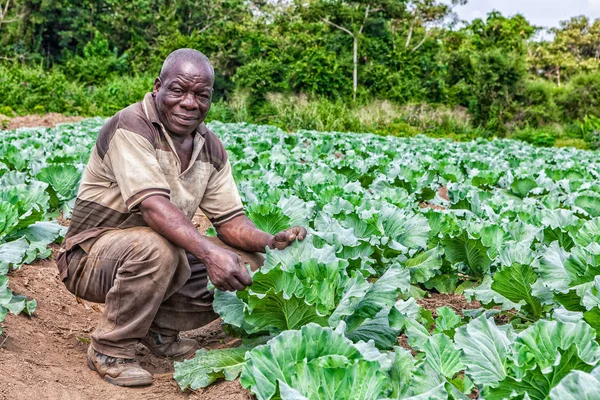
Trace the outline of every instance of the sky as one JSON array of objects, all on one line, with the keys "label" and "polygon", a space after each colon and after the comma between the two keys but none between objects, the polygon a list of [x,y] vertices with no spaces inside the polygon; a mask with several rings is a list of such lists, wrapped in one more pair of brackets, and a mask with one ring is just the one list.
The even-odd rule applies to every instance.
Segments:
[{"label": "sky", "polygon": [[499,11],[504,15],[513,15],[519,13],[524,15],[533,25],[547,27],[558,27],[560,21],[569,19],[573,16],[584,15],[594,18],[600,18],[600,0],[469,0],[466,6],[460,6],[455,9],[461,20],[466,20],[470,21],[476,18],[484,18],[491,11],[495,10]]}]

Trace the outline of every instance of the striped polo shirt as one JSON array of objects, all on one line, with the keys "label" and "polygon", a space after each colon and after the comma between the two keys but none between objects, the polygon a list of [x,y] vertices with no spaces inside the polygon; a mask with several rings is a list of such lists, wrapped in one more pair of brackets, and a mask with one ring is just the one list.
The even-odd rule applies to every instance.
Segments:
[{"label": "striped polo shirt", "polygon": [[[152,93],[147,93],[143,100],[120,111],[107,121],[102,128],[81,181],[70,225],[61,251],[68,251],[77,245],[87,251],[101,234],[111,229],[123,229],[139,226],[146,226],[139,209],[139,204],[148,197],[157,195],[166,197],[191,220],[199,207],[216,226],[244,213],[242,203],[231,172],[231,168],[224,146],[217,136],[202,123],[194,133],[193,155],[186,170],[181,172],[181,162],[176,152],[172,139],[160,121]],[[67,274],[65,262],[58,262],[61,276],[64,280]]]}]

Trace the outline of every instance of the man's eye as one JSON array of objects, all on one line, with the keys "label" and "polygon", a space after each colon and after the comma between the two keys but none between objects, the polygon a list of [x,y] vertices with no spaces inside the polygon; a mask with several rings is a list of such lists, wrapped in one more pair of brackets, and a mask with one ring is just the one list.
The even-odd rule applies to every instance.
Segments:
[{"label": "man's eye", "polygon": [[176,88],[171,90],[173,91],[172,92],[176,94],[180,94],[184,92],[180,89]]}]

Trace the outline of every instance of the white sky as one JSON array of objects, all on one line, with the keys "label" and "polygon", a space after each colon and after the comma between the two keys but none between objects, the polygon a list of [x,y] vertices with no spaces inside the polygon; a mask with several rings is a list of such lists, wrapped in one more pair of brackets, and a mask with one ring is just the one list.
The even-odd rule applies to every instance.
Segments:
[{"label": "white sky", "polygon": [[494,10],[500,11],[504,16],[510,16],[519,13],[525,16],[533,25],[545,27],[558,27],[560,21],[569,19],[574,16],[583,15],[594,18],[600,18],[600,0],[469,0],[468,4],[464,6],[460,6],[455,9],[460,19],[470,21],[476,18],[485,18],[488,13]]}]

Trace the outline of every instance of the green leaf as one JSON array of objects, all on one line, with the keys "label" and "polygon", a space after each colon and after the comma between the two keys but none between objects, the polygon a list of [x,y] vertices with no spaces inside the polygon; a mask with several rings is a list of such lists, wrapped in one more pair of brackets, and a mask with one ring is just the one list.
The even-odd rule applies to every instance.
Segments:
[{"label": "green leaf", "polygon": [[466,371],[476,385],[495,385],[507,377],[508,369],[508,359],[511,354],[511,344],[506,333],[500,330],[495,324],[492,318],[486,320],[485,316],[481,316],[456,330],[455,339],[457,348],[462,350],[462,355],[461,360],[466,367]]},{"label": "green leaf", "polygon": [[398,347],[394,347],[394,355],[392,367],[390,371],[390,378],[392,390],[391,399],[399,399],[407,397],[409,394],[409,387],[412,380],[413,370],[415,366],[415,361],[410,352],[404,348]]},{"label": "green leaf", "polygon": [[445,333],[452,337],[454,333],[455,328],[462,322],[462,318],[451,308],[447,306],[443,306],[436,309],[437,317],[435,321],[436,325],[435,328],[434,333]]},{"label": "green leaf", "polygon": [[231,381],[237,378],[240,374],[245,363],[245,354],[254,347],[248,346],[242,346],[237,348],[212,350],[201,349],[196,351],[195,358],[174,363],[174,372],[173,376],[182,390],[189,389],[195,390],[196,389],[207,387],[218,379],[224,379]]},{"label": "green leaf", "polygon": [[493,281],[491,288],[498,293],[513,302],[517,303],[524,300],[527,305],[522,309],[536,318],[541,317],[542,306],[539,300],[532,295],[532,285],[536,282],[537,278],[531,266],[516,264],[510,267],[506,267],[494,274]]},{"label": "green leaf", "polygon": [[586,310],[591,310],[600,307],[600,276],[596,276],[593,284],[583,295],[583,300],[582,302]]},{"label": "green leaf", "polygon": [[585,222],[585,223],[577,232],[574,238],[576,244],[581,247],[586,247],[593,243],[600,243],[600,218],[595,218]]},{"label": "green leaf", "polygon": [[420,214],[408,215],[402,210],[394,206],[388,204],[383,207],[380,212],[380,219],[385,235],[406,248],[412,249],[425,248],[429,237],[430,227],[427,219]]},{"label": "green leaf", "polygon": [[297,329],[311,322],[313,322],[323,326],[327,325],[327,318],[318,314],[316,305],[309,305],[304,300],[293,295],[288,299],[284,298],[283,292],[277,293],[270,289],[263,298],[254,296],[250,296],[248,300],[248,310],[245,316],[245,322],[252,327],[247,329],[247,332],[251,334],[265,332],[276,333],[281,332],[286,330]]},{"label": "green leaf", "polygon": [[360,360],[356,360],[352,363],[345,361],[330,364],[322,359],[309,361],[304,360],[296,365],[295,375],[293,375],[290,383],[280,381],[279,385],[282,400],[290,400],[303,398],[313,400],[336,400],[342,398],[350,398],[358,400],[374,400],[380,398],[387,383],[388,379],[386,375],[379,371],[380,367],[379,363]]},{"label": "green leaf", "polygon": [[455,348],[454,344],[450,338],[443,334],[435,334],[429,338],[427,342],[423,346],[422,351],[426,354],[425,363],[427,365],[437,374],[448,379],[452,379],[456,373],[457,373],[465,368],[460,360],[461,352]]},{"label": "green leaf", "polygon": [[590,217],[595,218],[600,216],[600,196],[592,192],[585,192],[578,195],[574,202],[575,206],[582,209],[590,215]]},{"label": "green leaf", "polygon": [[555,291],[560,291],[568,289],[570,281],[569,276],[565,267],[565,262],[569,257],[569,253],[563,250],[557,242],[554,242],[542,252],[542,258],[537,271],[541,279],[545,286]]},{"label": "green leaf", "polygon": [[473,298],[479,301],[484,305],[488,306],[500,305],[503,310],[519,310],[522,306],[518,303],[514,303],[491,288],[493,282],[491,277],[489,276],[485,276],[481,284],[475,288],[463,290],[465,296],[470,302]]},{"label": "green leaf", "polygon": [[[0,323],[4,322],[5,319],[7,314],[7,309],[0,305]],[[0,324],[0,336],[2,333],[2,328]]]},{"label": "green leaf", "polygon": [[357,324],[356,322],[363,318],[371,318],[384,308],[391,308],[396,302],[400,293],[408,290],[410,283],[410,275],[408,270],[397,264],[390,267],[385,274],[374,283],[357,305],[354,313],[347,321],[350,329]]},{"label": "green leaf", "polygon": [[22,238],[17,240],[2,244],[0,244],[0,275],[4,269],[5,272],[10,266],[15,266],[21,264],[29,247],[29,244],[26,239]]},{"label": "green leaf", "polygon": [[405,400],[448,400],[449,396],[444,383],[443,383],[435,387],[425,393],[421,393],[410,397],[402,398]]},{"label": "green leaf", "polygon": [[[246,357],[247,361],[243,368],[240,380],[242,386],[249,389],[260,400],[270,399],[276,394],[279,382],[284,383],[293,389],[301,389],[313,385],[323,384],[322,377],[312,375],[310,371],[304,371],[305,365],[314,361],[320,369],[335,368],[335,375],[345,375],[345,371],[354,365],[354,360],[362,360],[366,367],[365,374],[373,368],[378,369],[377,365],[368,363],[360,352],[350,340],[328,328],[323,328],[315,324],[308,324],[300,329],[283,332],[271,340],[265,345],[259,346],[249,352]],[[375,378],[373,384],[381,379],[378,374],[368,375]],[[305,396],[309,393],[299,393]],[[304,378],[308,382],[301,382]],[[357,377],[353,372],[352,377]]]},{"label": "green leaf", "polygon": [[8,303],[3,304],[3,308],[4,307],[13,314],[19,314],[22,312],[28,315],[32,315],[37,307],[37,302],[34,300],[29,301],[22,295],[17,296],[13,296]]},{"label": "green leaf", "polygon": [[399,330],[390,326],[390,309],[384,308],[377,313],[373,318],[360,318],[360,324],[356,323],[350,328],[346,329],[345,335],[354,342],[365,341],[373,341],[376,347],[380,349],[385,350],[392,348],[397,342]]},{"label": "green leaf", "polygon": [[314,230],[313,234],[324,240],[328,243],[335,246],[338,250],[345,246],[354,247],[359,245],[358,239],[354,233],[354,229],[347,229],[341,226],[338,220],[333,218],[332,216],[324,212],[319,213],[314,221]]},{"label": "green leaf", "polygon": [[81,174],[73,165],[61,164],[59,165],[51,165],[44,168],[36,175],[36,178],[43,182],[48,183],[61,202],[70,200],[76,196]]},{"label": "green leaf", "polygon": [[24,228],[43,219],[46,211],[50,205],[50,197],[46,192],[47,184],[38,181],[34,181],[28,184],[21,184],[4,187],[0,192],[0,200],[10,203],[17,207],[19,216],[19,221],[14,230]]},{"label": "green leaf", "polygon": [[289,217],[287,217],[279,207],[268,203],[262,203],[260,204],[254,204],[246,209],[246,213],[248,217],[257,227],[259,229],[274,235],[282,231],[291,227],[291,222]]},{"label": "green leaf", "polygon": [[598,367],[589,373],[581,371],[575,370],[571,372],[561,380],[559,384],[552,389],[549,396],[551,400],[595,400],[600,399],[600,367]]},{"label": "green leaf", "polygon": [[509,376],[496,387],[489,387],[485,388],[482,394],[485,399],[490,400],[519,399],[523,399],[526,394],[530,400],[546,400],[551,393],[551,389],[558,385],[563,378],[570,372],[574,370],[578,370],[586,372],[591,371],[593,367],[579,359],[574,345],[567,350],[559,349],[556,354],[556,365],[550,371],[543,371],[541,367],[536,365],[533,369],[528,371],[519,379]]},{"label": "green leaf", "polygon": [[458,237],[445,239],[442,241],[445,251],[446,257],[451,264],[463,263],[467,266],[473,275],[478,276],[482,276],[488,273],[491,265],[491,260],[487,254],[488,248],[482,245],[482,243],[478,240],[468,238],[467,234],[465,233]]},{"label": "green leaf", "polygon": [[329,318],[328,322],[331,327],[337,327],[338,323],[347,316],[353,314],[358,303],[365,295],[371,286],[368,281],[361,277],[355,276],[346,282],[346,288],[344,289],[342,297],[337,306]]},{"label": "green leaf", "polygon": [[454,293],[457,289],[457,285],[459,279],[457,274],[442,274],[432,277],[431,279],[424,283],[425,288],[429,290],[434,289],[440,293],[450,294]]},{"label": "green leaf", "polygon": [[17,226],[19,218],[18,210],[17,207],[7,202],[0,201],[0,240],[4,237],[8,235],[12,232],[13,228]]},{"label": "green leaf", "polygon": [[293,266],[300,262],[312,259],[316,259],[323,263],[329,263],[337,260],[334,247],[327,245],[320,248],[316,248],[313,243],[313,236],[308,236],[302,241],[296,241],[294,244],[283,250],[272,250],[267,248],[265,262],[261,270],[265,274],[275,267],[280,266],[283,271],[291,271]]},{"label": "green leaf", "polygon": [[573,346],[578,357],[581,361],[593,366],[600,363],[600,346],[594,341],[595,333],[592,328],[584,322],[571,323],[555,321],[540,320],[518,335],[515,345],[516,357],[516,365],[522,370],[533,369],[537,364],[544,373],[557,364],[557,349],[567,350]]},{"label": "green leaf", "polygon": [[531,178],[518,178],[513,181],[510,187],[512,192],[513,193],[521,198],[525,198],[532,190],[538,187],[536,181]]},{"label": "green leaf", "polygon": [[219,290],[215,290],[214,294],[213,307],[214,311],[221,316],[223,323],[232,325],[239,328],[243,327],[244,319],[244,312],[246,307],[244,302],[236,296],[236,293],[230,292],[223,292]]},{"label": "green leaf", "polygon": [[494,224],[495,225],[491,225],[483,227],[480,232],[481,242],[484,246],[488,248],[488,256],[492,259],[496,258],[503,244],[509,239],[509,235],[504,230],[502,226]]},{"label": "green leaf", "polygon": [[291,226],[307,226],[314,216],[315,203],[311,201],[310,202],[306,202],[296,196],[292,196],[288,197],[282,197],[277,204],[285,215],[289,218],[289,222]]},{"label": "green leaf", "polygon": [[321,315],[330,314],[337,304],[339,293],[343,292],[346,282],[348,279],[346,272],[347,262],[340,260],[326,264],[321,263],[317,260],[311,259],[295,265],[293,272],[304,286],[298,288],[295,292],[297,296],[303,297],[308,304],[316,304]]},{"label": "green leaf", "polygon": [[421,253],[405,262],[406,267],[409,269],[412,283],[422,283],[426,282],[435,276],[437,272],[442,266],[442,256],[444,253],[442,246],[438,246],[430,250]]}]

